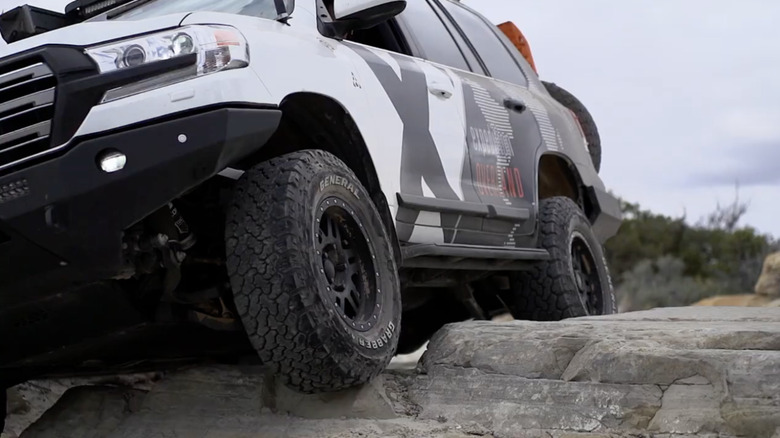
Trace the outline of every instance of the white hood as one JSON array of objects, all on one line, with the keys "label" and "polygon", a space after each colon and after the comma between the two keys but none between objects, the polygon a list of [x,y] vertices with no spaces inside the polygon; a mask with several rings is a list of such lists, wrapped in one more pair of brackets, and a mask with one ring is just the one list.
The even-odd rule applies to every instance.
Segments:
[{"label": "white hood", "polygon": [[0,45],[0,58],[24,51],[47,44],[56,44],[86,46],[97,44],[107,41],[165,29],[178,26],[187,15],[186,13],[179,13],[148,19],[136,21],[124,21],[116,20],[112,21],[86,22],[51,31],[46,33],[21,40],[5,46]]}]

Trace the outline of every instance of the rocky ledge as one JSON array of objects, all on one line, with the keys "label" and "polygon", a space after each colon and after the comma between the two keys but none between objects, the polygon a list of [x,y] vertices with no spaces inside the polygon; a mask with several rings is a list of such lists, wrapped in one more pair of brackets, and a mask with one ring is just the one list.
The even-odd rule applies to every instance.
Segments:
[{"label": "rocky ledge", "polygon": [[[22,426],[12,413],[6,437],[22,431],[21,437],[197,437],[467,437],[591,437],[684,436],[780,438],[780,309],[768,308],[691,307],[577,319],[553,323],[522,322],[470,322],[447,326],[436,335],[417,366],[390,370],[367,387],[345,393],[311,396],[296,394],[263,377],[262,371],[251,367],[201,367],[177,371],[151,383],[125,379],[122,384],[104,382],[75,385],[30,426]],[[29,397],[32,388],[47,387],[40,382],[32,382],[14,389],[16,399]]]}]

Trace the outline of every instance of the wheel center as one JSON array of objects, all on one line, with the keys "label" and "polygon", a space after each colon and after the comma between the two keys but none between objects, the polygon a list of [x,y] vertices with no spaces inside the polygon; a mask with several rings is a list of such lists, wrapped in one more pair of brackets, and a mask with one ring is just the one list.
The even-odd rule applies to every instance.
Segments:
[{"label": "wheel center", "polygon": [[323,265],[326,277],[330,283],[334,282],[336,274],[336,266],[333,261],[326,257],[324,260]]}]

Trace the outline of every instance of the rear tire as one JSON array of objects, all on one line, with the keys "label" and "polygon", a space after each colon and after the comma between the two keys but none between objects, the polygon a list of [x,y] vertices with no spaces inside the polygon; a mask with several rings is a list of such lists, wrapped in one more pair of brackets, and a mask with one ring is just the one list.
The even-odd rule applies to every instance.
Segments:
[{"label": "rear tire", "polygon": [[597,125],[594,119],[584,104],[572,94],[563,88],[553,83],[542,81],[547,90],[553,98],[576,115],[586,139],[591,160],[597,173],[600,172],[600,168],[602,157],[602,149],[600,136]]},{"label": "rear tire", "polygon": [[539,263],[533,270],[514,273],[510,276],[511,290],[511,312],[515,319],[541,321],[556,321],[574,317],[611,314],[617,313],[616,302],[608,269],[601,245],[591,229],[590,224],[576,203],[565,197],[553,197],[541,201],[540,214],[540,238],[542,247],[550,253],[550,260]]},{"label": "rear tire", "polygon": [[287,386],[305,393],[336,391],[367,383],[387,367],[397,348],[401,314],[400,287],[392,246],[379,214],[366,191],[351,170],[335,156],[321,151],[303,151],[285,155],[260,164],[247,171],[236,184],[234,201],[228,211],[226,230],[227,266],[236,306],[251,342],[263,362],[272,369]]}]

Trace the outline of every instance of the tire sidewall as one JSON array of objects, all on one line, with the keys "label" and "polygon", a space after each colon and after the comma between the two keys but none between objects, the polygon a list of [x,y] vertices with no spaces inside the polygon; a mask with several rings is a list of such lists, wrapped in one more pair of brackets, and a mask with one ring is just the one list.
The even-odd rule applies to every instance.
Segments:
[{"label": "tire sidewall", "polygon": [[[304,228],[307,235],[304,241],[311,246],[304,252],[312,280],[313,303],[310,309],[316,317],[311,322],[314,327],[320,327],[319,334],[346,348],[337,348],[329,353],[334,355],[347,354],[356,351],[361,355],[370,358],[387,356],[388,351],[396,348],[400,332],[401,312],[398,276],[393,251],[383,224],[367,192],[351,172],[337,166],[316,167],[310,185],[306,190],[305,213],[309,226]],[[359,331],[350,326],[339,314],[334,304],[330,302],[327,290],[328,282],[321,270],[322,264],[316,249],[316,226],[322,212],[318,207],[326,198],[337,198],[357,222],[363,225],[362,230],[368,246],[376,258],[372,260],[376,278],[376,296],[380,309],[375,324],[365,331]],[[326,339],[319,339],[323,344],[327,344]]]}]

